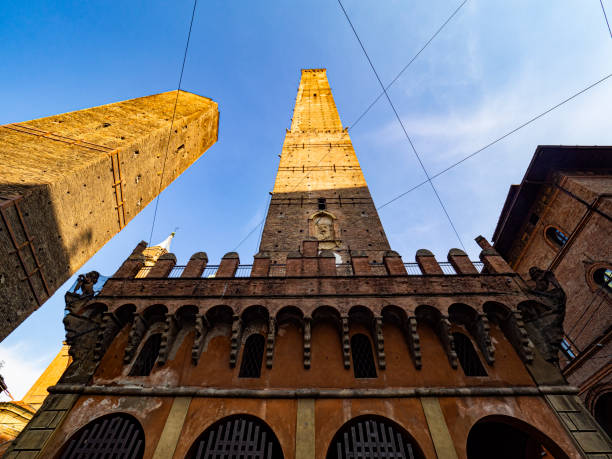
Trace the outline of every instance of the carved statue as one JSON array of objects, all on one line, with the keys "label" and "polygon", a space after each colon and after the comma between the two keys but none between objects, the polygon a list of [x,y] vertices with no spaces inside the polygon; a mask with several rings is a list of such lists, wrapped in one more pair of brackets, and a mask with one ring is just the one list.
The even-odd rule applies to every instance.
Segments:
[{"label": "carved statue", "polygon": [[94,292],[94,287],[98,280],[100,275],[97,271],[92,271],[86,274],[80,274],[78,277],[77,283],[72,293],[76,293],[80,289],[82,297],[87,296],[93,296]]},{"label": "carved statue", "polygon": [[563,326],[566,304],[566,295],[553,273],[533,266],[529,271],[533,286],[529,291],[540,298],[540,303],[531,303],[521,308],[526,327],[535,345],[546,360],[558,365],[558,354],[564,333]]},{"label": "carved statue", "polygon": [[335,239],[334,235],[333,220],[328,216],[322,215],[324,216],[315,217],[315,237],[320,241],[331,241]]}]

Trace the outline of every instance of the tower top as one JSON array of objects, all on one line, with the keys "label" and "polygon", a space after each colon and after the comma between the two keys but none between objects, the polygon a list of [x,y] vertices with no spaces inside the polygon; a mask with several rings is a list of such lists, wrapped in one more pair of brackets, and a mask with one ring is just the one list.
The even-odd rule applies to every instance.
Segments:
[{"label": "tower top", "polygon": [[302,69],[301,79],[296,100],[292,121],[291,132],[309,132],[316,131],[335,132],[342,131],[343,127],[335,104],[327,78],[325,69]]}]

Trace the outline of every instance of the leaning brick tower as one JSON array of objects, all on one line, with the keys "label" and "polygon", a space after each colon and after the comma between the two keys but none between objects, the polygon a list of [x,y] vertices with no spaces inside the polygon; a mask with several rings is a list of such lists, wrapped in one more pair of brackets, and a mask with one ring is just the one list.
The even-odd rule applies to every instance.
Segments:
[{"label": "leaning brick tower", "polygon": [[465,459],[602,458],[612,454],[609,441],[561,376],[556,363],[564,294],[546,273],[535,272],[536,284],[521,279],[483,237],[476,238],[482,249],[479,262],[472,262],[462,250],[450,249],[447,262],[438,262],[430,251],[418,250],[415,263],[404,263],[400,255],[390,249],[346,131],[342,129],[324,70],[303,70],[291,129],[287,135],[260,248],[251,265],[241,265],[237,253],[227,253],[217,265],[209,265],[205,252],[197,252],[181,267],[172,253],[164,253],[147,267],[146,244],[141,242],[94,298],[67,293],[66,335],[73,361],[34,418],[9,449],[8,457],[74,458],[79,457],[248,459],[433,458]]},{"label": "leaning brick tower", "polygon": [[[29,121],[0,126],[0,341],[48,299],[57,289],[164,189],[216,142],[218,133],[218,107],[212,100],[192,93],[173,91]],[[172,121],[175,102],[176,110]]]}]

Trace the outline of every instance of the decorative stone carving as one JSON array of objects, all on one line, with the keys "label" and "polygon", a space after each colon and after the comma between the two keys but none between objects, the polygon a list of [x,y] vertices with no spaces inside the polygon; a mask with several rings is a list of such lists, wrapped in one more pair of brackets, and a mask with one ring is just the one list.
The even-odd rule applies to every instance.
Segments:
[{"label": "decorative stone carving", "polygon": [[487,317],[483,314],[479,314],[477,319],[474,324],[470,327],[470,331],[475,338],[480,349],[487,363],[492,366],[495,361],[495,356],[494,358],[495,349],[490,336],[490,326]]},{"label": "decorative stone carving", "polygon": [[305,369],[309,369],[311,365],[311,318],[305,316],[304,320],[303,335],[303,363]]},{"label": "decorative stone carving", "polygon": [[115,317],[114,313],[105,312],[103,315],[102,322],[98,334],[94,350],[94,360],[97,362],[101,360],[112,341],[120,330],[122,326],[119,320]]},{"label": "decorative stone carving", "polygon": [[192,359],[192,364],[197,365],[203,349],[205,341],[206,335],[210,327],[205,316],[197,316],[195,322],[195,333],[194,340],[191,353]]},{"label": "decorative stone carving", "polygon": [[147,324],[145,320],[141,314],[135,314],[133,323],[128,336],[128,342],[125,349],[124,358],[124,364],[127,364],[131,363],[142,340],[147,330]]},{"label": "decorative stone carving", "polygon": [[416,317],[408,317],[407,328],[406,333],[407,333],[409,348],[415,367],[419,371],[422,367],[422,357],[420,345],[420,338],[418,334],[417,323]]},{"label": "decorative stone carving", "polygon": [[454,345],[454,340],[451,331],[451,323],[447,317],[442,316],[439,321],[438,328],[437,326],[438,335],[446,352],[449,362],[453,369],[457,369],[458,365],[458,360]]},{"label": "decorative stone carving", "polygon": [[337,227],[336,217],[331,213],[324,211],[320,211],[310,217],[310,222],[309,226],[310,230],[310,235],[317,239],[319,242],[319,250],[333,250],[339,246],[339,241],[337,241],[337,234],[339,234],[339,230]]},{"label": "decorative stone carving", "polygon": [[547,362],[558,365],[558,355],[563,337],[563,323],[565,315],[566,295],[553,273],[533,266],[529,271],[531,279],[530,293],[537,297],[538,301],[525,303],[520,306],[526,328],[534,344]]},{"label": "decorative stone carving", "polygon": [[375,317],[374,324],[374,332],[375,343],[378,361],[379,367],[382,370],[386,369],[386,356],[384,346],[384,338],[382,326],[382,322],[383,320],[381,316],[377,316],[379,317]]},{"label": "decorative stone carving", "polygon": [[266,367],[271,370],[273,363],[274,352],[276,329],[276,322],[274,318],[270,318],[268,322],[268,331],[266,341]]},{"label": "decorative stone carving", "polygon": [[350,348],[349,325],[349,321],[348,316],[342,316],[341,319],[342,348],[344,369],[350,369]]},{"label": "decorative stone carving", "polygon": [[72,293],[77,295],[77,291],[81,291],[80,297],[90,297],[94,295],[94,287],[98,280],[100,275],[97,271],[92,271],[85,274],[80,274],[78,277],[77,283]]},{"label": "decorative stone carving", "polygon": [[164,325],[164,329],[162,333],[161,338],[160,348],[158,356],[157,363],[159,366],[163,366],[167,360],[173,344],[176,338],[179,328],[178,323],[174,315],[175,314],[166,314],[166,317]]},{"label": "decorative stone carving", "polygon": [[242,333],[242,321],[238,315],[234,315],[233,318],[231,336],[230,365],[231,368],[235,368],[239,351]]}]

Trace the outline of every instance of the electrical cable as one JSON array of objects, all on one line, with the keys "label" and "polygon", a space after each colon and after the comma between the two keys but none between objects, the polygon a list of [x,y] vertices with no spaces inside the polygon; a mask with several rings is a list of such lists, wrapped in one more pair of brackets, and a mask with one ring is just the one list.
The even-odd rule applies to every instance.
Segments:
[{"label": "electrical cable", "polygon": [[[442,30],[468,1],[469,0],[464,0],[437,30],[416,54],[411,59],[395,77],[384,89],[388,90],[399,78],[418,57],[429,45]],[[349,131],[354,128],[357,123],[363,118],[385,93],[383,90],[357,119],[352,123],[348,129]]]},{"label": "electrical cable", "polygon": [[198,0],[194,0],[193,8],[184,53],[179,79],[176,97],[174,103],[173,111],[167,142],[160,180],[160,182],[154,210],[154,214],[151,229],[149,240],[149,246],[151,243],[159,205],[160,195],[162,189],[163,181],[170,142],[173,126],[175,120],[178,98],[180,93],[183,75],[187,56],[190,39]]},{"label": "electrical cable", "polygon": [[603,0],[600,0],[600,2],[602,10],[609,32],[611,39],[612,37],[612,29],[611,29],[603,3]]},{"label": "electrical cable", "polygon": [[463,249],[466,250],[465,246],[438,192],[430,178],[429,174],[422,161],[410,137],[407,132],[403,123],[380,78],[366,50],[341,1],[342,0],[337,0],[349,24],[377,79],[405,135],[417,159],[431,186],[434,193],[440,204],[444,213],[449,221],[450,225]]},{"label": "electrical cable", "polygon": [[[603,82],[612,77],[612,73],[611,73],[567,98],[536,116],[523,123],[517,127],[470,154],[464,157],[458,161],[450,165],[441,171],[431,176],[430,179],[432,180],[440,176],[478,154],[487,149],[516,132],[565,104]],[[380,210],[418,188],[428,183],[428,179],[417,184],[378,207],[377,210]]]}]

